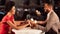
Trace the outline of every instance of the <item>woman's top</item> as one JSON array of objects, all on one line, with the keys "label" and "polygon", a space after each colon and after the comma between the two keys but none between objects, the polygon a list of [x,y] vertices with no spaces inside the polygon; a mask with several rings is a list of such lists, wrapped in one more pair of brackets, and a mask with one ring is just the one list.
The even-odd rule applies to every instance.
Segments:
[{"label": "woman's top", "polygon": [[[7,14],[2,20],[1,22],[0,29],[0,34],[9,34],[7,33],[16,34],[13,32],[12,31],[11,29],[12,29],[7,23],[8,20],[12,22],[13,23],[14,16],[10,16],[10,18]],[[11,31],[11,32],[10,33],[10,31]]]}]

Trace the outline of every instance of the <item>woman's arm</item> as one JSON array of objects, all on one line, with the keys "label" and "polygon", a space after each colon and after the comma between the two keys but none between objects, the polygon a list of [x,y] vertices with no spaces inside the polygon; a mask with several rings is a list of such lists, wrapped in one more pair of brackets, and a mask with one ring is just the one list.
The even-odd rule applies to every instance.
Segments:
[{"label": "woman's arm", "polygon": [[29,25],[30,24],[26,24],[21,26],[17,26],[10,21],[6,22],[13,28],[18,30],[19,29],[25,28],[25,27]]}]

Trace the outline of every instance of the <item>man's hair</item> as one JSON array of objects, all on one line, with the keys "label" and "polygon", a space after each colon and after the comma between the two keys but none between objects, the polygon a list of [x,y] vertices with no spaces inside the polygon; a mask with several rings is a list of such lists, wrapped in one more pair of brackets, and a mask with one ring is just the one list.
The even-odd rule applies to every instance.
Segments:
[{"label": "man's hair", "polygon": [[44,5],[47,4],[49,6],[53,6],[52,3],[44,3]]}]

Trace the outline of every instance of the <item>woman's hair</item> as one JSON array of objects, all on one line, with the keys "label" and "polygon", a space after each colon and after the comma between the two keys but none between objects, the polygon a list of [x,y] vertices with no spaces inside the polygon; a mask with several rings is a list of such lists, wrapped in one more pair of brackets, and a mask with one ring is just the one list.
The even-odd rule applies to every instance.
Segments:
[{"label": "woman's hair", "polygon": [[5,14],[3,15],[1,15],[1,17],[0,22],[2,20],[5,15],[11,10],[14,5],[15,7],[15,3],[12,1],[10,1],[6,3],[5,6]]},{"label": "woman's hair", "polygon": [[12,1],[10,1],[6,3],[5,6],[5,12],[7,13],[11,10],[14,5],[15,7],[15,3]]}]

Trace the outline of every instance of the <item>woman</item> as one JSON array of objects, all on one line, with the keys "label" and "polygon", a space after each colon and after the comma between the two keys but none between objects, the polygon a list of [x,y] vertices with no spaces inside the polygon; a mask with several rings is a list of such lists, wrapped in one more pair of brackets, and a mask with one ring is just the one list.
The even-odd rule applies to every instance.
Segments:
[{"label": "woman", "polygon": [[6,14],[3,18],[1,22],[0,29],[0,34],[14,34],[16,33],[12,32],[12,28],[14,29],[18,29],[16,30],[24,28],[30,24],[21,25],[23,26],[18,26],[16,25],[14,20],[15,8],[15,3],[12,1],[10,1],[6,3],[5,8]]}]

